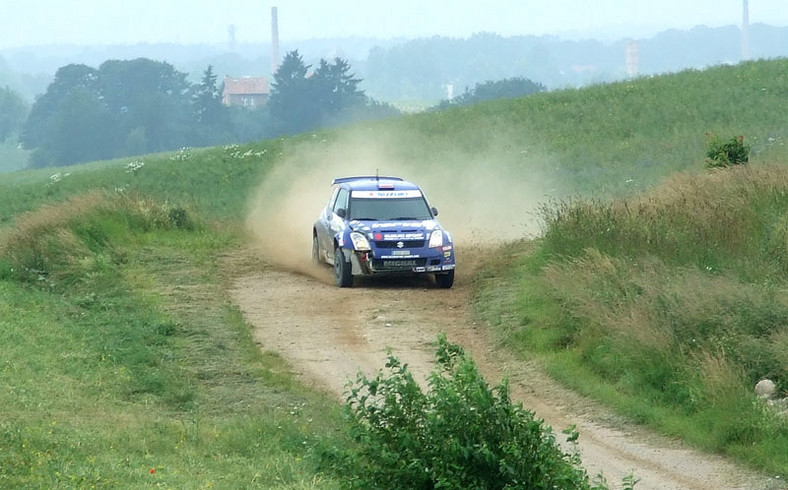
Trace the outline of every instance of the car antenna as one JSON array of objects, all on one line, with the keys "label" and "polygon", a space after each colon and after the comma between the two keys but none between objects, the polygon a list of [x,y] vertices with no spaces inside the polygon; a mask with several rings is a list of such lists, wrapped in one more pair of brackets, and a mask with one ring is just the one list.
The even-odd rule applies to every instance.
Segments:
[{"label": "car antenna", "polygon": [[379,181],[379,169],[376,169],[376,181],[380,182]]}]

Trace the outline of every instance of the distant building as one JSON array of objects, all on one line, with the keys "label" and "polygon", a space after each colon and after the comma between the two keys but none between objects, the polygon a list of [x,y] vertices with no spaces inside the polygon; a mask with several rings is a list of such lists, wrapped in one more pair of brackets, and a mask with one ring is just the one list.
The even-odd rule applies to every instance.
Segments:
[{"label": "distant building", "polygon": [[251,108],[261,107],[267,102],[270,90],[267,79],[263,78],[249,77],[235,78],[227,76],[224,81],[223,98],[223,103],[227,106],[239,106]]}]

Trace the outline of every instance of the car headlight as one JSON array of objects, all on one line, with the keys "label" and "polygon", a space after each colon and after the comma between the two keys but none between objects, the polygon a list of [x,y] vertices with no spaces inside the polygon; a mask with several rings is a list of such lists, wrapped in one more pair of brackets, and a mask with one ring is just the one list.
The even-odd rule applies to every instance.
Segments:
[{"label": "car headlight", "polygon": [[353,232],[350,234],[350,238],[353,244],[355,250],[362,251],[367,251],[371,250],[371,248],[368,239],[362,234],[357,232]]},{"label": "car headlight", "polygon": [[430,236],[429,245],[430,249],[431,248],[443,247],[443,234],[442,230],[434,230]]}]

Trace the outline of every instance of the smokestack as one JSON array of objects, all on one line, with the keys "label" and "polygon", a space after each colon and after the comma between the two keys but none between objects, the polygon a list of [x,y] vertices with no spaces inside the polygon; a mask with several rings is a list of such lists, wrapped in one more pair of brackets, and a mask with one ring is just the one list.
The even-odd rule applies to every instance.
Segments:
[{"label": "smokestack", "polygon": [[228,41],[229,47],[231,51],[235,51],[236,47],[236,27],[233,23],[228,26]]},{"label": "smokestack", "polygon": [[742,60],[749,60],[749,41],[748,37],[749,31],[749,0],[743,0],[743,11],[742,34]]},{"label": "smokestack", "polygon": [[276,6],[271,8],[271,34],[272,38],[271,40],[272,44],[271,59],[271,70],[272,74],[276,72],[279,66],[280,55],[279,52],[279,43],[278,20],[278,10]]},{"label": "smokestack", "polygon": [[626,51],[626,73],[628,78],[636,78],[639,74],[639,44],[633,40],[627,42]]}]

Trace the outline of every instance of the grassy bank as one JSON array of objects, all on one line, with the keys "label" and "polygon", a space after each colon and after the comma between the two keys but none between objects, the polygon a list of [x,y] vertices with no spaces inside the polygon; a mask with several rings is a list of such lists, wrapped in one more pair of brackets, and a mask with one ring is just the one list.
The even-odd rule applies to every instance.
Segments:
[{"label": "grassy bank", "polygon": [[136,197],[93,193],[18,217],[15,229],[4,234],[0,243],[0,344],[3,350],[0,383],[0,487],[33,487],[306,488],[335,488],[332,478],[321,474],[319,452],[341,443],[335,438],[341,423],[336,405],[295,385],[282,359],[260,353],[238,311],[229,306],[225,282],[231,273],[264,266],[245,260],[219,259],[236,249],[239,237],[207,227],[179,208]]},{"label": "grassy bank", "polygon": [[540,357],[551,374],[576,390],[598,399],[636,420],[709,451],[728,454],[753,466],[784,477],[788,472],[788,420],[755,396],[752,388],[764,377],[775,381],[781,394],[788,388],[788,165],[765,164],[694,175],[677,175],[644,195],[609,202],[583,200],[544,205],[545,234],[522,257],[512,259],[502,289],[509,289],[508,298],[484,294],[485,316],[493,320],[505,341],[528,356]]}]

